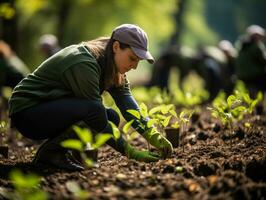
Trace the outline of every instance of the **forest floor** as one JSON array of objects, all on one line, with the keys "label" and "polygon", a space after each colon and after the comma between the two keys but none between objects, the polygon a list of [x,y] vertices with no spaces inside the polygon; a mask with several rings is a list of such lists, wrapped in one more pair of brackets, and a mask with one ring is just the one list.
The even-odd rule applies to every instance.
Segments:
[{"label": "forest floor", "polygon": [[[266,199],[266,110],[264,107],[264,112],[259,115],[255,114],[245,117],[240,123],[236,124],[233,135],[228,129],[223,129],[207,110],[204,110],[200,113],[199,118],[194,120],[191,124],[184,140],[184,151],[182,146],[174,149],[174,152],[171,158],[152,163],[143,163],[128,159],[107,146],[103,146],[99,151],[97,167],[89,168],[81,172],[69,172],[63,171],[47,166],[42,166],[37,168],[30,163],[39,144],[35,144],[24,138],[17,139],[8,143],[9,152],[8,159],[0,155],[0,199],[4,199],[4,193],[13,192],[14,188],[7,174],[17,167],[25,173],[35,173],[42,177],[40,187],[49,194],[50,199],[78,199],[68,186],[69,181],[74,181],[84,190],[89,191],[89,199],[197,199],[201,200],[210,199],[253,199]],[[140,137],[131,142],[140,149],[147,147],[144,138]],[[2,133],[0,144],[5,142],[6,133]],[[252,126],[248,129],[243,126],[246,121],[250,122]]]}]

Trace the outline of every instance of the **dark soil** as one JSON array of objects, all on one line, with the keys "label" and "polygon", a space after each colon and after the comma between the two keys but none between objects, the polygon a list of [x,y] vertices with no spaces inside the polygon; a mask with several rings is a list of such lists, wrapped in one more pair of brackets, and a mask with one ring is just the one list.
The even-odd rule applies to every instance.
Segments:
[{"label": "dark soil", "polygon": [[[171,158],[154,163],[143,163],[128,159],[107,146],[102,147],[99,151],[98,160],[99,167],[87,169],[81,172],[68,172],[55,169],[49,166],[43,166],[35,167],[31,165],[31,161],[38,145],[29,140],[22,138],[7,142],[7,134],[2,132],[1,141],[1,145],[8,144],[9,153],[8,158],[0,155],[0,190],[13,191],[13,187],[11,182],[8,177],[9,172],[15,168],[19,168],[26,173],[36,173],[42,177],[41,186],[42,190],[48,192],[51,199],[76,199],[66,186],[67,182],[72,181],[76,181],[82,188],[90,193],[90,199],[197,199],[201,200],[210,199],[253,199],[266,199],[266,114],[248,116],[239,123],[235,125],[234,134],[224,128],[214,119],[210,115],[207,111],[203,110],[198,118],[193,120],[183,141],[185,146],[183,151],[183,146],[176,148]],[[146,148],[146,144],[143,138],[140,137],[132,142],[139,148]],[[249,121],[253,126],[249,129],[245,128],[243,125],[245,121]]]}]

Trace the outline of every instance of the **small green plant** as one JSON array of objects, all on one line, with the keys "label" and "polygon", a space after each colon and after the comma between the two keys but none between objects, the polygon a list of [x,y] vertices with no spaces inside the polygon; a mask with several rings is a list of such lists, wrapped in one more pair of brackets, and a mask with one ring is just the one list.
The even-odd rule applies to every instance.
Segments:
[{"label": "small green plant", "polygon": [[34,174],[23,174],[20,170],[14,169],[16,170],[12,170],[9,176],[13,186],[14,186],[14,192],[4,194],[6,198],[10,199],[27,200],[36,200],[36,199],[40,200],[44,200],[48,199],[48,194],[40,188],[40,184],[41,178],[38,176]]},{"label": "small green plant", "polygon": [[[182,110],[180,114],[179,115],[177,114],[175,106],[172,104],[168,104],[170,105],[162,105],[155,107],[152,109],[151,109],[149,113],[154,121],[152,123],[160,126],[164,128],[169,127],[174,128],[176,129],[181,128],[181,132],[180,137],[183,138],[186,131],[192,115],[194,111],[192,110],[186,109]],[[184,150],[184,144],[183,146],[183,152]]]},{"label": "small green plant", "polygon": [[211,112],[214,117],[218,118],[225,127],[229,128],[231,134],[233,133],[234,127],[234,123],[243,119],[243,116],[248,113],[251,114],[254,110],[255,106],[263,99],[263,96],[261,92],[258,93],[256,99],[251,99],[249,94],[242,86],[242,90],[235,90],[233,95],[230,95],[225,102],[225,97],[223,96],[215,99],[213,103],[213,107],[212,108],[208,108]]},{"label": "small green plant", "polygon": [[135,131],[130,131],[130,128],[132,124],[134,121],[135,120],[131,120],[125,124],[122,129],[122,130],[125,135],[127,140],[130,141],[131,141],[135,138],[136,138],[138,133]]},{"label": "small green plant", "polygon": [[257,93],[257,95],[255,99],[252,99],[249,94],[247,89],[242,81],[237,81],[237,83],[234,92],[235,96],[236,96],[243,102],[245,107],[247,108],[247,112],[251,115],[254,110],[255,106],[262,101],[264,97],[263,98],[263,93],[261,91]]},{"label": "small green plant", "polygon": [[[89,167],[94,165],[94,163],[90,158],[89,159],[85,153],[86,150],[95,150],[101,147],[106,141],[110,139],[114,135],[107,133],[101,133],[97,134],[94,139],[92,132],[88,129],[86,128],[82,128],[78,126],[73,126],[74,131],[75,131],[79,138],[80,139],[69,139],[62,142],[61,144],[63,147],[73,149],[79,151],[82,159]],[[115,128],[114,133],[115,137],[119,137],[116,129]]]},{"label": "small green plant", "polygon": [[167,127],[178,128],[179,128],[179,124],[177,115],[175,110],[175,106],[172,104],[163,104],[152,108],[149,112],[149,114],[151,117],[151,124],[155,124],[159,126],[162,129]]},{"label": "small green plant", "polygon": [[249,94],[250,93],[238,91],[236,89],[235,94],[238,98],[239,99],[243,102],[245,107],[246,107],[248,113],[251,114],[253,113],[251,112],[253,112],[256,105],[263,100],[263,96],[262,92],[258,92],[257,95],[256,99],[252,99]]},{"label": "small green plant", "polygon": [[[149,111],[147,107],[144,103],[140,103],[140,111],[133,110],[129,110],[127,111],[138,119],[136,120],[141,120],[141,117],[145,118],[149,118],[149,120],[147,123],[147,127],[150,128],[150,136],[158,129],[164,132],[165,128],[169,127],[173,128],[178,129],[181,124],[182,129],[181,133],[184,134],[186,130],[191,117],[194,111],[186,109],[181,112],[179,116],[178,113],[177,115],[175,106],[172,104],[164,104],[157,106],[153,107]],[[145,128],[145,126],[141,128]],[[149,145],[148,143],[148,147],[149,149]]]},{"label": "small green plant", "polygon": [[184,151],[185,146],[184,143],[185,133],[186,133],[190,120],[194,111],[193,110],[185,109],[184,110],[183,109],[179,115],[179,119],[181,128],[182,137],[181,142],[183,145],[183,153]]},{"label": "small green plant", "polygon": [[73,181],[68,181],[66,184],[66,188],[73,194],[75,199],[80,199],[78,200],[87,199],[89,198],[89,192],[85,190],[81,189],[81,188],[78,184],[77,182]]},{"label": "small green plant", "polygon": [[[234,95],[230,95],[225,102],[223,99],[216,100],[213,102],[213,107],[208,107],[207,109],[211,111],[212,115],[213,116],[221,121],[222,124],[227,128],[229,128],[231,135],[233,132],[234,126],[234,122],[242,119],[244,114],[245,113],[247,109],[246,108],[242,103],[243,103],[241,99]],[[231,142],[233,141],[231,140],[230,140]]]},{"label": "small green plant", "polygon": [[[155,133],[157,132],[157,128],[154,125],[156,121],[156,119],[153,119],[149,117],[150,112],[149,112],[147,107],[145,103],[141,103],[140,106],[140,111],[135,110],[131,109],[130,109],[126,111],[135,117],[135,118],[132,122],[128,122],[130,123],[126,125],[128,126],[135,122],[138,123],[138,124],[142,130],[146,130],[148,131],[147,133],[149,138]],[[143,123],[142,119],[146,119],[149,118],[147,124]],[[147,141],[148,150],[150,150],[150,145]],[[146,127],[147,125],[147,129]]]}]

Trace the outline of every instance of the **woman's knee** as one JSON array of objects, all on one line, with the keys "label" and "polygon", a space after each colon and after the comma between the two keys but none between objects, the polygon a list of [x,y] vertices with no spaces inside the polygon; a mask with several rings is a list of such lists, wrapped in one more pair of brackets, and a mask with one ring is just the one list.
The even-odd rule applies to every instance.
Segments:
[{"label": "woman's knee", "polygon": [[[91,108],[89,112],[84,120],[86,124],[90,126],[90,127],[98,132],[101,131],[107,126],[108,120],[106,108],[104,107],[102,103],[98,102],[89,103]],[[94,107],[91,107],[92,106]]]},{"label": "woman's knee", "polygon": [[112,122],[117,126],[119,126],[120,121],[120,117],[118,113],[114,110],[110,108],[108,109],[106,109],[108,120]]}]

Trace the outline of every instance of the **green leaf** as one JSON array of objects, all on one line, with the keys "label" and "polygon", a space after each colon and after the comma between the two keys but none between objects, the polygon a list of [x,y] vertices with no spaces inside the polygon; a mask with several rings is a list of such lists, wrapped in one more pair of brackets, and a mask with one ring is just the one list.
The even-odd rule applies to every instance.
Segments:
[{"label": "green leaf", "polygon": [[88,158],[84,160],[86,164],[88,167],[92,167],[94,164],[93,160]]},{"label": "green leaf", "polygon": [[251,99],[248,93],[243,93],[243,97],[245,102],[248,104],[250,104],[252,100]]},{"label": "green leaf", "polygon": [[180,126],[178,122],[176,122],[172,124],[171,127],[174,128],[178,129]]},{"label": "green leaf", "polygon": [[230,109],[232,107],[233,103],[236,99],[235,95],[230,95],[227,99],[227,103]]},{"label": "green leaf", "polygon": [[135,131],[131,133],[130,136],[131,140],[137,138],[139,134],[139,133]]},{"label": "green leaf", "polygon": [[236,118],[241,117],[247,109],[247,108],[243,106],[239,106],[231,110],[232,115]]},{"label": "green leaf", "polygon": [[164,115],[168,113],[169,111],[173,106],[171,103],[170,105],[166,105],[162,106],[162,110],[161,111],[163,115],[164,113]]},{"label": "green leaf", "polygon": [[179,115],[180,118],[184,118],[185,114],[185,113],[184,109]]},{"label": "green leaf", "polygon": [[149,128],[151,128],[154,124],[158,123],[158,120],[156,119],[150,119],[149,121],[148,119],[147,126]]},{"label": "green leaf", "polygon": [[35,199],[42,200],[47,200],[48,198],[48,196],[46,192],[42,191],[40,189],[34,192],[34,193],[32,192],[29,194],[28,195],[25,199],[30,200],[37,200]]},{"label": "green leaf", "polygon": [[141,116],[145,117],[144,118],[148,117],[148,110],[147,106],[143,103],[141,103],[140,106],[140,110]]},{"label": "green leaf", "polygon": [[258,102],[259,102],[263,100],[263,94],[260,90],[257,95],[256,100],[258,100]]},{"label": "green leaf", "polygon": [[84,147],[83,143],[79,140],[75,139],[69,139],[61,142],[61,146],[65,147],[63,148],[67,148],[74,149],[79,151],[83,151],[83,147]]},{"label": "green leaf", "polygon": [[109,122],[111,125],[113,133],[114,138],[117,140],[119,137],[120,139],[120,132],[118,128],[117,127],[113,122],[109,121]]},{"label": "green leaf", "polygon": [[166,117],[165,115],[157,114],[155,117],[160,121],[164,120]]},{"label": "green leaf", "polygon": [[142,118],[141,117],[140,112],[136,110],[130,109],[126,111],[138,119]]},{"label": "green leaf", "polygon": [[13,170],[12,170],[10,174],[10,178],[14,183],[15,187],[18,189],[27,188],[29,189],[34,187],[38,185],[40,181],[40,177],[34,174],[25,175],[19,170],[15,170],[17,169]]},{"label": "green leaf", "polygon": [[130,121],[126,123],[123,127],[123,129],[122,129],[125,134],[127,134],[129,130],[129,129],[134,121],[135,120],[130,120]]},{"label": "green leaf", "polygon": [[162,124],[164,127],[167,127],[169,123],[172,116],[169,116],[165,118]]},{"label": "green leaf", "polygon": [[258,103],[258,99],[257,99],[253,101],[252,102],[249,108],[249,113],[251,114],[254,109],[254,108],[257,104]]},{"label": "green leaf", "polygon": [[97,134],[95,137],[95,143],[92,144],[92,148],[97,149],[102,146],[102,145],[106,143],[106,141],[108,141],[112,136],[112,134],[106,133],[99,133],[101,134]]},{"label": "green leaf", "polygon": [[93,142],[93,138],[92,134],[90,130],[86,128],[82,128],[78,126],[74,125],[73,128],[73,129],[77,134],[80,139],[84,144],[88,143],[92,143]]},{"label": "green leaf", "polygon": [[162,107],[161,104],[160,106],[152,107],[154,108],[150,109],[149,114],[150,116],[156,113],[161,111]]},{"label": "green leaf", "polygon": [[171,115],[172,114],[176,119],[178,117],[176,111],[172,109],[169,111]]}]

